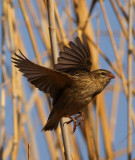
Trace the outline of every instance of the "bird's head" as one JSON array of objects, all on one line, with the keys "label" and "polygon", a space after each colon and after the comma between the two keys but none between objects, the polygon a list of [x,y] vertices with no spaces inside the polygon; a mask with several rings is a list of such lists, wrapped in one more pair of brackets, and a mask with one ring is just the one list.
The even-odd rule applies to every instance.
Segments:
[{"label": "bird's head", "polygon": [[95,81],[96,82],[100,85],[103,85],[101,86],[106,87],[108,83],[109,83],[111,79],[115,78],[115,77],[111,72],[107,70],[99,69],[100,70],[96,70],[92,72],[91,72],[93,76],[93,78]]}]

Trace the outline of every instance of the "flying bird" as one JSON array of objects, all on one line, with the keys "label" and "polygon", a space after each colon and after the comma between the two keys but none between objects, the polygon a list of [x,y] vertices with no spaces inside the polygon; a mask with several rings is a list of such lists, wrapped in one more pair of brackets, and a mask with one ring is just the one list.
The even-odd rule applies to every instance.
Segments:
[{"label": "flying bird", "polygon": [[53,107],[50,114],[46,124],[45,125],[42,130],[44,131],[51,130],[56,130],[59,122],[62,117],[69,117],[70,119],[69,121],[64,123],[70,124],[69,123],[73,122],[74,126],[73,127],[73,133],[76,129],[76,126],[80,124],[80,122],[77,124],[78,119],[80,121],[85,117],[81,110],[88,105],[92,99],[102,91],[114,77],[114,76],[110,71],[102,69],[91,71],[92,61],[91,63],[90,52],[85,36],[83,34],[82,42],[78,36],[75,40],[77,42],[75,43],[71,41],[69,43],[69,47],[64,46],[63,51],[60,52],[60,57],[58,57],[58,62],[52,70],[48,68],[34,63],[24,56],[20,49],[19,51],[21,55],[14,53],[15,56],[12,56],[12,61],[19,70],[19,71],[23,73],[23,76],[27,78],[28,81],[41,91],[45,93],[49,93],[53,100]]}]

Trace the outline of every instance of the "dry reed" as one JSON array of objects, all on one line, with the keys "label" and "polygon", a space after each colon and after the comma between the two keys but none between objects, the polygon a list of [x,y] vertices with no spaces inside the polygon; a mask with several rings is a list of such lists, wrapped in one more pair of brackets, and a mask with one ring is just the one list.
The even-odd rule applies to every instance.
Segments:
[{"label": "dry reed", "polygon": [[[34,160],[43,159],[47,157],[54,160],[61,159],[78,159],[92,159],[97,160],[101,159],[110,160],[120,157],[124,155],[128,157],[128,160],[131,160],[133,151],[135,148],[132,124],[135,126],[134,102],[135,98],[134,78],[135,72],[131,69],[135,66],[134,62],[135,50],[134,44],[135,30],[133,26],[134,22],[133,13],[133,6],[135,6],[135,1],[131,0],[123,2],[119,0],[114,1],[110,0],[109,2],[101,0],[89,3],[89,1],[81,0],[64,1],[44,0],[29,1],[25,0],[13,1],[5,0],[1,2],[2,6],[1,23],[0,23],[2,32],[1,36],[0,75],[1,80],[0,89],[0,159],[8,159],[10,156],[13,160],[21,158],[20,153],[23,153],[24,159]],[[9,62],[10,56],[9,52],[15,52],[19,49],[31,59],[29,52],[32,50],[38,64],[43,64],[51,66],[56,62],[58,55],[58,50],[63,48],[64,45],[68,45],[68,40],[74,40],[77,34],[80,37],[83,32],[86,36],[91,52],[91,57],[93,64],[92,70],[102,67],[102,63],[106,65],[106,69],[110,68],[115,73],[116,77],[114,83],[105,89],[105,91],[96,97],[85,111],[85,120],[77,130],[74,135],[71,134],[72,126],[63,125],[63,119],[61,122],[62,131],[59,126],[56,132],[48,132],[44,133],[40,131],[45,124],[51,107],[51,102],[48,95],[41,94],[27,82],[27,84],[15,67]],[[116,16],[112,18],[118,22],[118,40],[113,31],[114,27],[110,18],[110,14]],[[123,133],[121,139],[115,134],[121,133],[122,125],[126,128],[126,134]],[[104,24],[107,34],[101,34],[101,28]],[[110,53],[106,53],[106,48],[110,48]],[[121,149],[112,146],[122,145]],[[106,97],[111,94],[109,101]],[[105,155],[101,156],[103,151],[105,151]],[[125,142],[120,143],[123,138]],[[108,10],[108,6],[113,9]],[[124,60],[128,58],[128,63]],[[127,106],[128,113],[125,112]],[[122,111],[124,116],[120,116]],[[122,119],[122,124],[118,123]],[[123,110],[120,109],[123,104]],[[125,146],[122,144],[128,142]],[[93,28],[97,25],[97,29]],[[52,7],[52,1],[54,4]]]}]

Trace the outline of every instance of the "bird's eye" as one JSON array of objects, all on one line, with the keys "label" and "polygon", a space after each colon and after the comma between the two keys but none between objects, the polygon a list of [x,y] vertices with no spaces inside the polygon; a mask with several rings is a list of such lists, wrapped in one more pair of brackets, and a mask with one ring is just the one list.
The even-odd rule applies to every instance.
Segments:
[{"label": "bird's eye", "polygon": [[102,72],[101,75],[105,76],[107,74],[104,72]]}]

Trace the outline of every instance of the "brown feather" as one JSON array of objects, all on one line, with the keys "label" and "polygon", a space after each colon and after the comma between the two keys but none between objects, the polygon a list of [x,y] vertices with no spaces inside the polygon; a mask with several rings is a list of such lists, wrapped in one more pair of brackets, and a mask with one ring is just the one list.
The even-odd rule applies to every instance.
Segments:
[{"label": "brown feather", "polygon": [[81,41],[78,36],[76,39],[76,45],[74,42],[70,41],[69,44],[70,48],[65,46],[63,52],[60,52],[60,57],[58,58],[58,62],[55,66],[55,69],[73,75],[79,71],[83,71],[90,72],[90,71],[92,64],[90,60],[90,52],[86,39],[83,34],[82,38],[83,42],[83,44]]},{"label": "brown feather", "polygon": [[22,57],[14,53],[17,58],[12,57],[12,61],[15,65],[20,70],[30,83],[34,85],[37,88],[45,93],[50,93],[50,94],[52,98],[56,97],[57,94],[60,90],[69,85],[72,83],[72,80],[69,75],[62,73],[61,72],[46,68],[46,67],[41,66],[34,63],[29,60],[21,53]]}]

